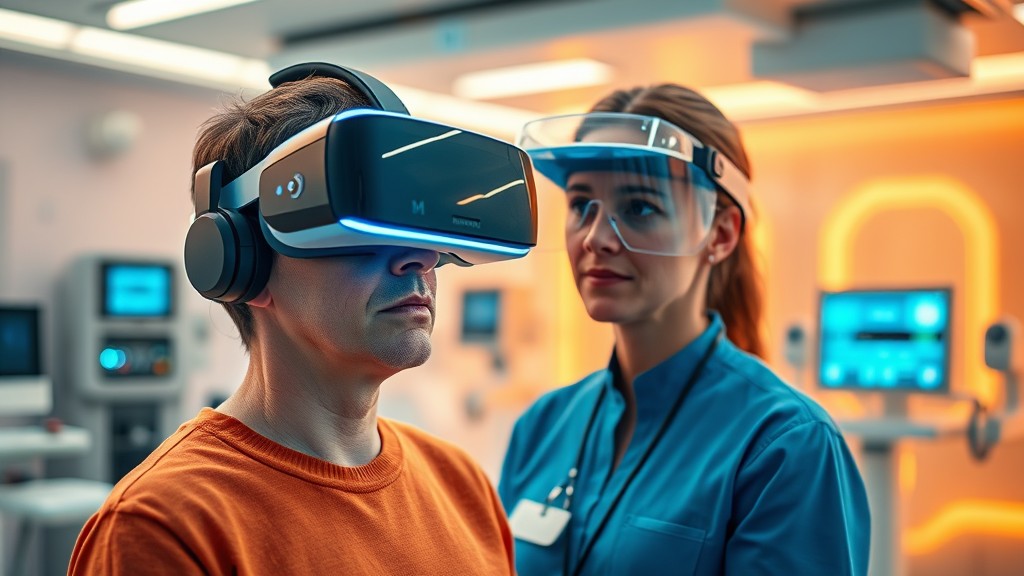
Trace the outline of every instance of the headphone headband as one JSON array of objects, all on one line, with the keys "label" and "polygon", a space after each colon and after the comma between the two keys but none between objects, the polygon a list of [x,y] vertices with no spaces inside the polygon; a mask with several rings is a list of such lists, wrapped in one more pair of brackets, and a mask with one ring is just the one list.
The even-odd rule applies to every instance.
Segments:
[{"label": "headphone headband", "polygon": [[[272,258],[271,249],[259,228],[254,228],[248,220],[235,210],[221,208],[220,201],[224,172],[224,161],[218,160],[198,170],[194,180],[196,218],[190,227],[185,244],[185,266],[190,282],[205,298],[224,303],[244,303],[257,296],[264,288],[269,277]],[[273,88],[290,81],[297,81],[312,77],[327,77],[341,80],[366,97],[375,109],[408,116],[408,111],[399,98],[383,83],[366,73],[327,63],[314,62],[289,66],[271,75],[269,81]]]},{"label": "headphone headband", "polygon": [[346,82],[365,96],[375,108],[386,111],[400,114],[409,115],[407,108],[393,91],[373,76],[357,70],[323,62],[311,62],[292,65],[272,74],[269,79],[271,86],[275,88],[286,82],[301,80],[311,77],[321,77],[334,78]]}]

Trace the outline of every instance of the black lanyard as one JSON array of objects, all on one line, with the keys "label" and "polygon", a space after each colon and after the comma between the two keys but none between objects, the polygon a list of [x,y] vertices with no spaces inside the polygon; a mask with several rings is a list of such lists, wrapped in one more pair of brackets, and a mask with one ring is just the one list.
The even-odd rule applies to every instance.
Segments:
[{"label": "black lanyard", "polygon": [[[585,539],[583,550],[575,567],[570,574],[569,567],[569,550],[571,542],[571,519],[565,528],[566,532],[563,568],[563,575],[578,576],[595,543],[624,494],[659,442],[678,413],[685,399],[702,373],[705,366],[717,347],[724,330],[720,328],[709,346],[691,374],[655,435],[615,496],[599,524],[589,539]],[[575,481],[581,466],[587,440],[605,395],[605,387],[602,388],[593,411],[588,419],[574,465],[570,470],[567,481],[554,488],[548,496],[545,504],[549,505],[564,489],[565,497],[563,508],[568,509],[575,489]]]}]

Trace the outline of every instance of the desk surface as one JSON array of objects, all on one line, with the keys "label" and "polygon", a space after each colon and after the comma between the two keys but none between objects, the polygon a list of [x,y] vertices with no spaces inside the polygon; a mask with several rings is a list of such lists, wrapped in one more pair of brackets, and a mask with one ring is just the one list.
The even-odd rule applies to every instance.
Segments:
[{"label": "desk surface", "polygon": [[41,458],[77,455],[87,451],[91,443],[91,439],[88,431],[84,429],[70,426],[63,426],[59,432],[52,433],[40,426],[25,426],[23,427],[0,427],[0,461],[10,461],[34,458]]}]

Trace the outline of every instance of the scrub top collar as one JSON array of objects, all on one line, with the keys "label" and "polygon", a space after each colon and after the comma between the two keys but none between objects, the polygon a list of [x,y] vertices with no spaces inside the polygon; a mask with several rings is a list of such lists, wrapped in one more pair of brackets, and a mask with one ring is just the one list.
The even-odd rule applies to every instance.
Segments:
[{"label": "scrub top collar", "polygon": [[[656,417],[662,414],[671,406],[698,363],[713,342],[719,332],[726,330],[721,317],[716,311],[708,311],[709,325],[699,336],[670,357],[635,378],[633,384],[639,418]],[[603,384],[607,389],[605,395],[622,396],[615,386],[616,379],[621,377],[621,371],[616,352],[614,349]]]}]

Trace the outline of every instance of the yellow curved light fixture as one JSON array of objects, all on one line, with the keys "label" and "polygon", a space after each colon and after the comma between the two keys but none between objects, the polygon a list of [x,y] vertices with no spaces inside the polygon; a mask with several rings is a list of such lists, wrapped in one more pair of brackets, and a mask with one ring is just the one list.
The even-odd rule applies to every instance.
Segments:
[{"label": "yellow curved light fixture", "polygon": [[[851,281],[852,244],[855,232],[872,217],[884,211],[913,208],[934,208],[949,216],[964,234],[967,271],[965,281],[965,324],[969,333],[981,335],[987,323],[995,319],[999,305],[998,237],[995,220],[985,204],[963,184],[951,178],[938,175],[881,179],[863,185],[837,206],[823,224],[823,234],[819,259],[820,282],[825,289],[840,290],[848,287]],[[1008,501],[959,500],[949,505],[923,525],[905,530],[903,537],[903,552],[909,555],[922,555],[931,553],[961,534],[984,534],[1024,540],[1024,504]],[[984,369],[980,355],[965,358],[967,383],[983,401],[990,402],[995,398],[996,383],[994,376]],[[916,459],[904,450],[899,459],[899,485],[901,494],[909,494],[916,480]]]},{"label": "yellow curved light fixture", "polygon": [[[890,210],[921,208],[937,209],[952,219],[964,234],[966,260],[965,297],[965,324],[967,332],[980,338],[987,324],[995,320],[999,304],[998,277],[998,240],[995,219],[982,200],[961,182],[941,174],[908,177],[886,178],[869,182],[859,187],[838,205],[824,222],[818,263],[820,284],[826,290],[841,290],[850,286],[852,272],[853,243],[856,231],[875,215]],[[967,384],[983,402],[991,403],[996,395],[997,380],[983,365],[983,360],[978,353],[965,357],[965,375]]]},{"label": "yellow curved light fixture", "polygon": [[1024,503],[1008,501],[962,500],[947,506],[928,522],[919,527],[907,530],[903,536],[904,554],[916,556],[925,555],[936,551],[959,535],[967,533],[1018,539],[1024,543]]},{"label": "yellow curved light fixture", "polygon": [[[773,341],[773,335],[767,320],[765,312],[771,308],[770,303],[771,293],[767,288],[767,279],[771,270],[771,263],[770,256],[773,252],[774,225],[770,218],[765,214],[763,207],[755,208],[756,216],[751,227],[751,240],[754,253],[753,257],[757,270],[760,272],[765,296],[761,321],[758,330],[763,343],[767,344]],[[766,354],[771,352],[766,349]],[[770,357],[765,360],[770,362]]]}]

